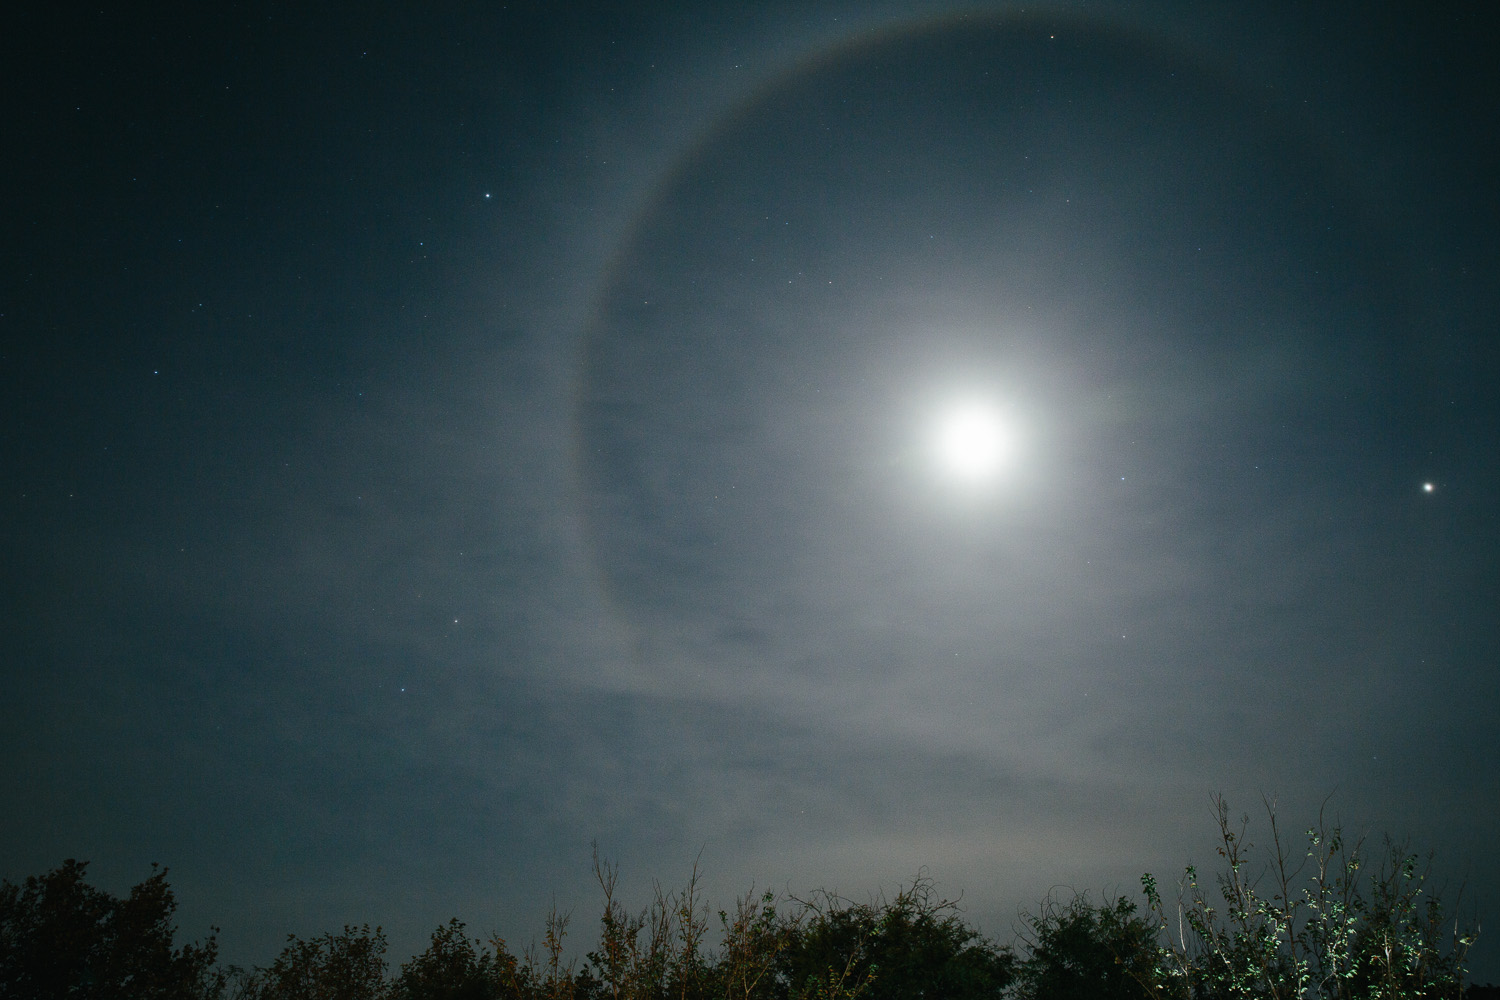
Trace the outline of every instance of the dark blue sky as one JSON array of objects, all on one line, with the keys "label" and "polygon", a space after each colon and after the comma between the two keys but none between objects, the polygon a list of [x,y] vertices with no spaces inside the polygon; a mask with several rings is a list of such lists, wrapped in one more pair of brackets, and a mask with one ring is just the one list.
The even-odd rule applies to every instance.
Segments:
[{"label": "dark blue sky", "polygon": [[[1058,887],[1135,893],[1139,874],[1212,863],[1210,792],[1254,812],[1264,791],[1300,829],[1327,795],[1350,826],[1436,849],[1438,872],[1494,914],[1497,792],[1497,317],[1495,31],[1476,8],[1177,4],[805,5],[551,5],[41,9],[13,16],[4,52],[8,176],[0,296],[0,782],[0,876],[16,879],[78,856],[117,891],[169,864],[189,937],[216,923],[229,961],[269,963],[284,936],[381,922],[401,960],[450,915],[524,943],[552,902],[574,907],[579,944],[591,936],[590,842],[621,863],[629,892],[682,881],[699,854],[718,903],[756,886],[865,896],[927,870],[978,926],[1006,941],[1016,912]],[[1016,450],[992,482],[957,483],[932,461],[931,426],[958,399],[982,399],[1008,422]],[[1480,939],[1477,978],[1500,978],[1492,940]]]}]

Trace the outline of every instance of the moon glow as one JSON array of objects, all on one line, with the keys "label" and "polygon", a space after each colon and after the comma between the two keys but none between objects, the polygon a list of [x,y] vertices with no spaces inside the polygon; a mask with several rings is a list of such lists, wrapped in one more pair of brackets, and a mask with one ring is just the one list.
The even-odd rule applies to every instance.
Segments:
[{"label": "moon glow", "polygon": [[1017,444],[1015,430],[994,405],[982,400],[966,400],[952,405],[942,411],[935,422],[932,437],[933,456],[940,471],[947,478],[966,485],[978,486],[992,481],[1013,459]]}]

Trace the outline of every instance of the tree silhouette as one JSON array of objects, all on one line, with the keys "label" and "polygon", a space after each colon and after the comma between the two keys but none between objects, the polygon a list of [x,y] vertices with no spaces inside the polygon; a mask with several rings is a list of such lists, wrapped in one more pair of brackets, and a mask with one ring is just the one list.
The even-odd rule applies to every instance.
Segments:
[{"label": "tree silhouette", "polygon": [[493,1000],[501,995],[499,970],[493,955],[475,948],[475,943],[464,932],[465,924],[455,918],[434,931],[429,948],[403,965],[391,991],[392,1000]]},{"label": "tree silhouette", "polygon": [[991,943],[961,920],[952,901],[934,899],[932,882],[920,875],[910,888],[899,891],[895,899],[883,905],[855,905],[826,893],[820,900],[805,901],[809,918],[792,926],[779,961],[781,977],[790,988],[791,996],[808,995],[809,988],[838,983],[849,994],[862,987],[870,1000],[917,1000],[934,997],[949,1000],[989,1000],[1001,997],[1014,978],[1015,959],[1009,948]]},{"label": "tree silhouette", "polygon": [[380,927],[372,930],[366,925],[355,928],[346,925],[342,933],[305,940],[289,935],[287,944],[271,967],[258,970],[241,984],[241,1000],[383,1000],[387,992],[385,951],[386,942]]},{"label": "tree silhouette", "polygon": [[1148,995],[1140,980],[1152,977],[1157,958],[1157,934],[1151,918],[1135,916],[1135,905],[1122,897],[1109,905],[1094,906],[1081,894],[1065,905],[1045,903],[1039,913],[1024,917],[1027,955],[1018,965],[1016,1000],[1142,1000]]},{"label": "tree silhouette", "polygon": [[0,1000],[899,1000],[1430,1000],[1481,1000],[1497,993],[1492,987],[1464,986],[1466,954],[1478,931],[1456,917],[1431,882],[1428,865],[1405,845],[1389,841],[1376,850],[1320,818],[1301,844],[1284,834],[1268,799],[1269,839],[1258,862],[1246,837],[1248,817],[1232,825],[1227,803],[1214,797],[1223,872],[1203,879],[1190,865],[1172,900],[1149,874],[1141,878],[1149,908],[1141,914],[1124,898],[1095,905],[1083,895],[1024,916],[1015,946],[997,945],[963,922],[954,902],[937,898],[924,874],[890,900],[857,905],[827,890],[807,898],[752,892],[719,916],[723,940],[712,948],[696,862],[684,890],[667,894],[658,883],[650,905],[631,914],[615,896],[618,870],[595,856],[594,869],[604,896],[597,944],[577,971],[564,946],[570,916],[551,911],[542,941],[514,956],[498,936],[481,945],[456,918],[434,930],[427,948],[388,979],[384,933],[367,925],[305,940],[292,935],[272,965],[250,971],[216,968],[216,938],[176,947],[171,919],[177,902],[161,868],[121,899],[87,884],[85,863],[72,860],[20,885],[0,881]]},{"label": "tree silhouette", "polygon": [[177,905],[164,870],[153,865],[154,873],[122,899],[85,882],[87,863],[70,859],[45,875],[29,877],[22,886],[0,881],[0,997],[51,1000],[189,1000],[218,995],[225,979],[214,968],[217,952],[215,936],[202,943],[173,947],[175,928],[170,921]]}]

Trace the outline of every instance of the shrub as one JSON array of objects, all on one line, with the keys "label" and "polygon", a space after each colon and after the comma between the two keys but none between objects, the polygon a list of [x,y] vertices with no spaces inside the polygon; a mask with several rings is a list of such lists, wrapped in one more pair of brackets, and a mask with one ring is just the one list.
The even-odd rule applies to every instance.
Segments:
[{"label": "shrub", "polygon": [[370,929],[367,925],[356,928],[346,926],[341,933],[303,940],[291,934],[282,952],[270,967],[257,970],[241,981],[239,996],[243,1000],[383,1000],[386,993],[386,941],[380,928]]},{"label": "shrub", "polygon": [[1291,845],[1280,829],[1273,801],[1265,803],[1270,822],[1270,853],[1258,872],[1251,871],[1247,815],[1235,830],[1223,797],[1213,799],[1220,844],[1217,850],[1227,869],[1215,879],[1221,906],[1211,899],[1194,866],[1187,867],[1174,904],[1167,903],[1150,873],[1141,882],[1162,939],[1153,969],[1137,978],[1152,996],[1175,998],[1238,998],[1357,1000],[1458,1000],[1463,990],[1464,959],[1477,934],[1448,913],[1440,894],[1429,885],[1430,867],[1405,845],[1387,839],[1371,859],[1362,839],[1349,839],[1339,825],[1328,826],[1320,815],[1318,825],[1307,830],[1305,856],[1294,861]]},{"label": "shrub", "polygon": [[820,899],[802,901],[803,918],[788,924],[786,944],[778,956],[778,972],[793,996],[867,996],[872,1000],[917,1000],[928,996],[953,1000],[990,1000],[1001,997],[1014,979],[1014,956],[1009,948],[993,944],[960,920],[955,902],[934,898],[932,881],[919,875],[910,888],[900,890],[893,901],[874,905],[855,905],[825,892]]},{"label": "shrub", "polygon": [[1022,941],[1026,957],[1018,963],[1015,1000],[1142,1000],[1147,995],[1142,983],[1153,978],[1158,944],[1156,929],[1151,918],[1136,915],[1136,905],[1124,898],[1095,907],[1081,894],[1064,905],[1048,900],[1037,914],[1023,915]]}]

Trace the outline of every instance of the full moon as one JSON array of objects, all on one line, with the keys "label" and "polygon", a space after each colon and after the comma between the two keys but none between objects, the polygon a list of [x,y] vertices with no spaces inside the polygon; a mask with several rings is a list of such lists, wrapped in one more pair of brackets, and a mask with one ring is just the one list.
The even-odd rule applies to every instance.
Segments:
[{"label": "full moon", "polygon": [[934,425],[932,438],[933,454],[939,468],[946,477],[963,483],[977,485],[991,481],[1012,458],[1016,444],[1014,430],[995,406],[985,401],[969,400],[950,405],[940,413]]}]

